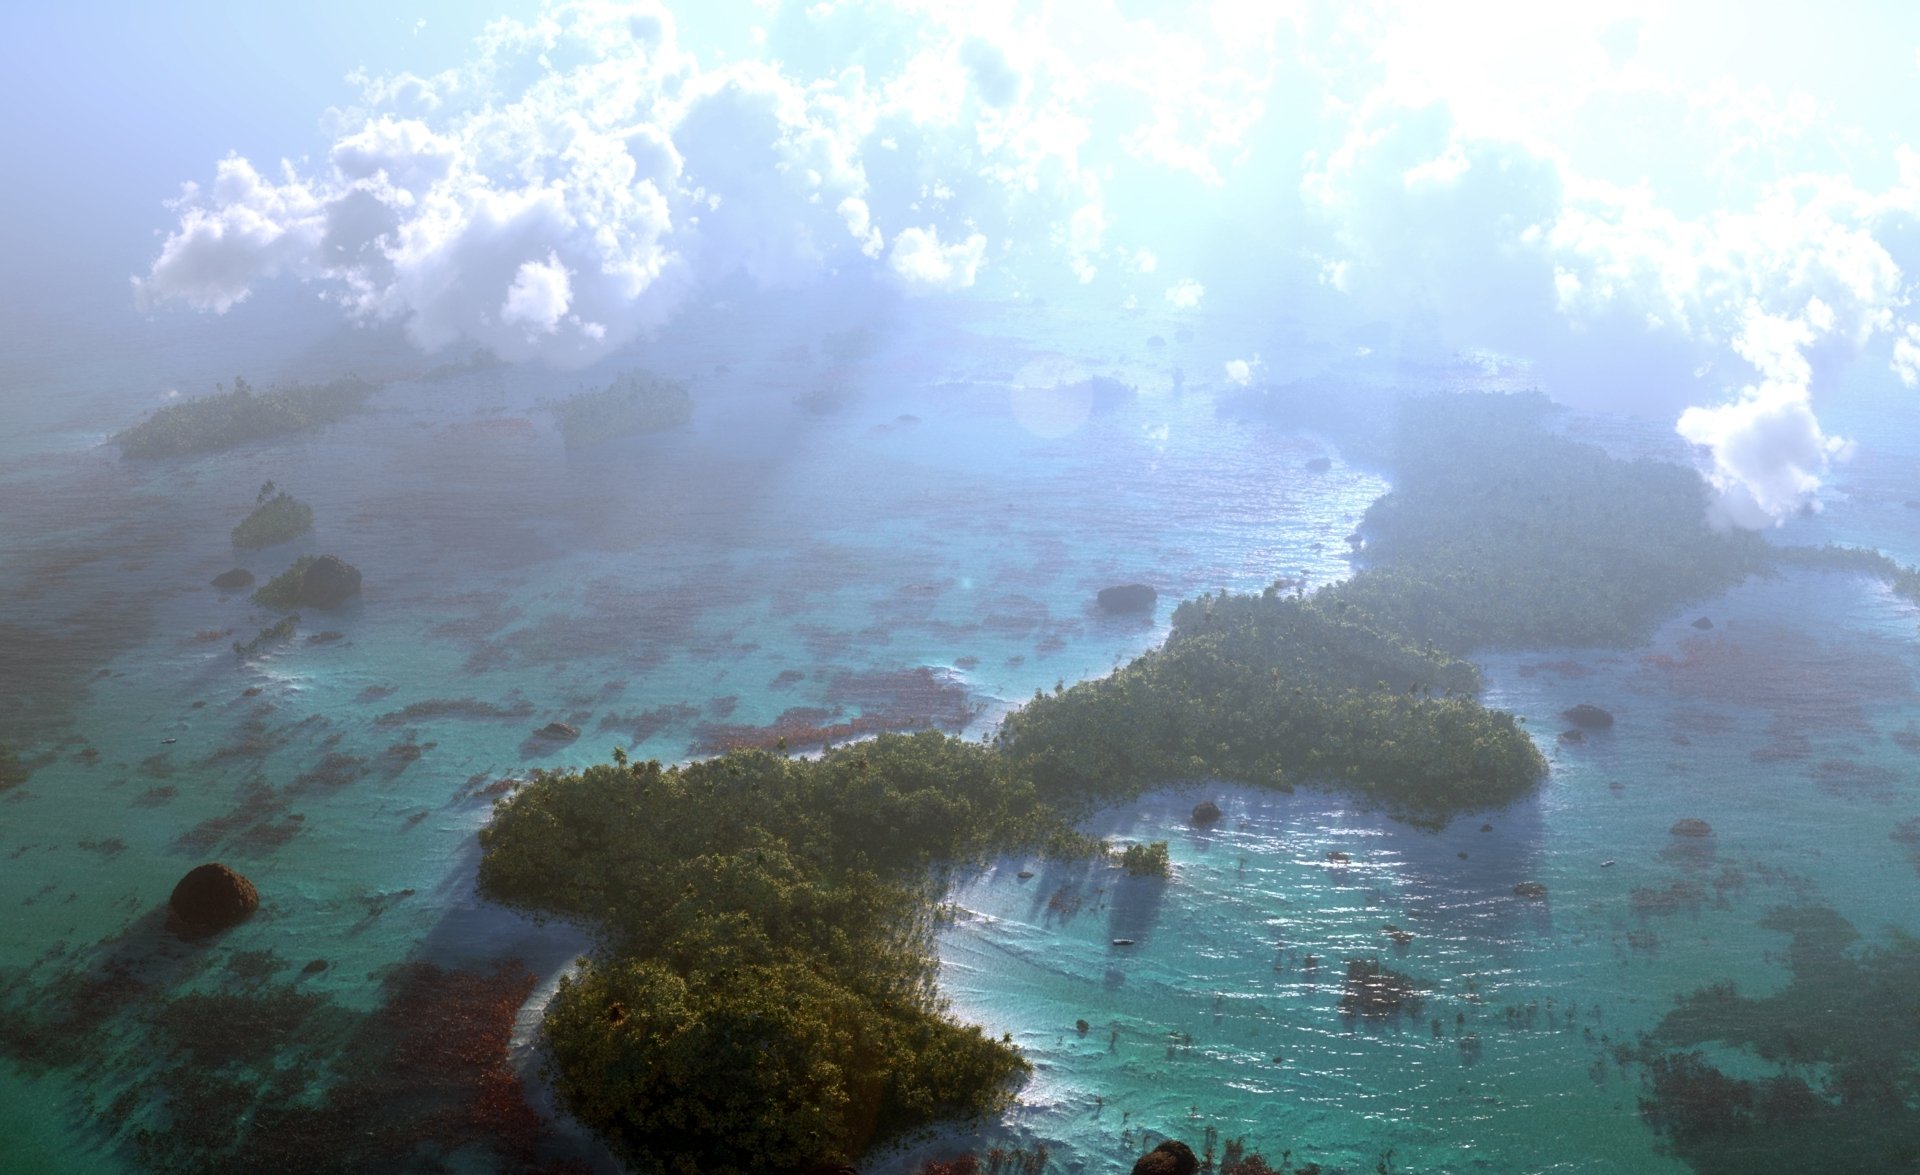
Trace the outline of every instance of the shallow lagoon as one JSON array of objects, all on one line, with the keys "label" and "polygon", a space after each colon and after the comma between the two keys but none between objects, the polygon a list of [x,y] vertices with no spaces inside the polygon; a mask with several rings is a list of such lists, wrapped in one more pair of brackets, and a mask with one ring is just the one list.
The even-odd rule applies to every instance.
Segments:
[{"label": "shallow lagoon", "polygon": [[[822,414],[792,400],[844,372],[830,359],[720,324],[667,341],[646,362],[697,380],[691,428],[568,454],[540,405],[581,380],[505,370],[388,386],[371,414],[313,436],[186,463],[124,464],[62,416],[13,435],[7,481],[37,491],[5,527],[11,630],[32,635],[9,709],[32,717],[34,778],[0,800],[0,887],[14,907],[0,934],[6,1000],[28,1006],[157,906],[179,873],[206,856],[232,861],[262,885],[264,915],[188,958],[166,993],[215,987],[249,951],[330,964],[307,988],[348,1007],[372,1008],[390,967],[413,957],[464,966],[512,953],[547,971],[579,944],[480,906],[470,893],[472,845],[490,782],[538,763],[586,763],[616,745],[677,760],[713,726],[765,724],[798,707],[851,716],[898,702],[899,671],[931,668],[971,710],[975,732],[1037,689],[1095,674],[1158,641],[1164,628],[1102,619],[1088,605],[1099,586],[1147,576],[1173,598],[1306,572],[1317,583],[1344,574],[1345,534],[1386,481],[1347,464],[1309,475],[1324,438],[1217,414],[1205,380],[1174,386],[1171,366],[1209,363],[1202,346],[1143,347],[1147,326],[1069,324],[1081,361],[1028,341],[1034,324],[1012,315],[921,329],[860,362],[864,393]],[[1550,741],[1559,709],[1590,700],[1620,716],[1612,733],[1554,751],[1555,771],[1534,804],[1427,835],[1305,792],[1285,797],[1207,786],[1228,817],[1205,837],[1185,828],[1191,789],[1103,815],[1098,832],[1171,841],[1177,876],[1166,888],[1006,862],[955,889],[963,915],[942,938],[943,979],[960,1012],[1013,1035],[1037,1064],[1011,1136],[1050,1144],[1065,1168],[1100,1172],[1162,1132],[1195,1139],[1204,1128],[1348,1169],[1369,1169],[1388,1147],[1404,1169],[1659,1170],[1633,1070],[1611,1064],[1605,1046],[1653,1025],[1675,995],[1729,976],[1754,992],[1785,982],[1780,935],[1756,923],[1784,901],[1829,903],[1868,934],[1912,921],[1913,866],[1887,829],[1915,813],[1914,755],[1893,737],[1913,721],[1914,609],[1849,576],[1794,575],[1701,606],[1717,626],[1703,635],[1678,618],[1647,650],[1486,658],[1492,704],[1518,710]],[[227,647],[274,618],[205,585],[233,561],[226,532],[270,477],[316,507],[315,533],[244,563],[268,574],[303,550],[340,552],[366,573],[366,595],[335,615],[306,617],[291,642],[243,663]],[[81,1070],[0,1071],[0,1125],[27,1166],[110,1168],[121,1156],[88,1100],[142,1068],[132,1014]],[[1414,975],[1430,989],[1422,1018],[1351,1027],[1336,1014],[1341,959],[1365,952]],[[1791,528],[1795,542],[1872,530],[1897,555],[1919,546],[1869,482],[1873,527],[1849,503]],[[1028,372],[1110,372],[1142,389],[1115,404],[1033,392]],[[94,372],[135,418],[153,395],[128,354]],[[1715,824],[1711,852],[1677,852],[1666,827],[1687,814]],[[554,718],[587,732],[564,749],[528,739]],[[1549,885],[1543,904],[1512,896],[1520,879]],[[1047,908],[1063,887],[1079,890],[1077,913]],[[1403,954],[1380,931],[1387,922],[1414,932]]]}]

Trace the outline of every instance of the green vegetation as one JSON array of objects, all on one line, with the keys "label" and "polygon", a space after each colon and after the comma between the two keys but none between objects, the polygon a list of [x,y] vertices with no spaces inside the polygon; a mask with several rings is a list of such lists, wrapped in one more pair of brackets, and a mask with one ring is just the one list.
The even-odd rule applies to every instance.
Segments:
[{"label": "green vegetation", "polygon": [[143,422],[112,437],[127,457],[161,457],[220,451],[248,442],[315,428],[361,411],[375,386],[351,374],[324,385],[292,385],[256,393],[244,379],[236,377],[231,392],[221,387],[216,395],[187,400],[165,406]]},{"label": "green vegetation", "polygon": [[1781,548],[1776,555],[1782,564],[1830,570],[1859,572],[1881,580],[1897,595],[1915,603],[1920,603],[1920,569],[1905,566],[1880,552],[1828,543],[1820,548],[1800,547]]},{"label": "green vegetation", "polygon": [[[992,1110],[1024,1063],[1010,1047],[946,1020],[934,992],[930,941],[944,865],[1018,847],[1088,852],[1070,819],[1172,780],[1212,775],[1277,788],[1312,782],[1427,827],[1528,794],[1546,763],[1513,716],[1478,704],[1479,672],[1462,657],[1476,648],[1634,642],[1678,607],[1771,565],[1761,539],[1707,528],[1705,487],[1686,469],[1617,460],[1548,432],[1541,398],[1451,396],[1406,403],[1397,444],[1398,487],[1367,514],[1367,566],[1348,581],[1312,592],[1285,580],[1256,595],[1208,595],[1179,605],[1167,643],[1104,678],[1038,695],[981,747],[935,734],[885,735],[802,762],[747,749],[679,768],[625,762],[545,776],[500,801],[482,838],[481,891],[494,900],[594,926],[601,948],[557,993],[545,1021],[563,1099],[626,1158],[648,1172],[804,1171],[812,1162],[855,1160],[872,1143],[944,1116]],[[1345,1009],[1364,1015],[1418,998],[1410,981],[1369,961],[1350,961]],[[1167,845],[1131,845],[1119,859],[1134,875],[1166,873]]]},{"label": "green vegetation", "polygon": [[492,824],[482,832],[481,892],[492,899],[539,913],[565,916],[597,929],[602,950],[556,994],[545,1018],[561,1095],[569,1108],[643,1172],[801,1172],[815,1161],[850,1161],[876,1141],[942,1118],[993,1111],[1003,1104],[1009,1081],[1027,1067],[1012,1047],[947,1019],[935,993],[931,936],[944,886],[930,867],[1013,846],[1040,846],[1062,827],[1058,817],[988,748],[927,732],[880,737],[809,761],[744,750],[684,767],[616,763],[536,778],[497,804]]},{"label": "green vegetation", "polygon": [[317,556],[306,555],[298,558],[284,571],[254,591],[250,597],[253,603],[266,608],[287,609],[298,606],[301,601],[304,577],[308,567],[317,561]]},{"label": "green vegetation", "polygon": [[620,437],[668,429],[689,422],[692,412],[691,397],[685,385],[640,370],[623,374],[606,388],[580,393],[559,403],[554,409],[561,432],[568,446],[582,446]]},{"label": "green vegetation", "polygon": [[1473,666],[1391,632],[1328,589],[1309,597],[1284,595],[1276,587],[1259,597],[1215,595],[1180,605],[1167,644],[1106,677],[1037,698],[1004,721],[997,743],[1054,802],[1084,808],[1127,798],[1168,780],[1216,776],[1285,789],[1298,780],[1330,785],[1413,822],[1439,826],[1463,810],[1504,804],[1527,793],[1545,771],[1545,761],[1511,715],[1488,710],[1470,696],[1479,681]]},{"label": "green vegetation", "polygon": [[1394,631],[1412,633],[1449,651],[1639,644],[1682,604],[1712,595],[1772,565],[1772,550],[1758,534],[1713,530],[1706,521],[1710,490],[1693,470],[1649,460],[1624,461],[1546,430],[1553,404],[1540,395],[1444,395],[1407,400],[1398,417],[1393,461],[1395,489],[1374,502],[1360,525],[1365,568],[1335,593]]},{"label": "green vegetation", "polygon": [[233,546],[244,549],[264,547],[287,541],[312,528],[313,513],[311,507],[299,501],[283,490],[276,491],[275,483],[269,481],[262,486],[256,498],[256,507],[232,532]]},{"label": "green vegetation", "polygon": [[1118,856],[1119,863],[1130,877],[1144,877],[1167,878],[1171,876],[1171,870],[1168,846],[1166,840],[1148,843],[1136,843],[1127,845]]},{"label": "green vegetation", "polygon": [[297,614],[290,614],[271,625],[264,627],[249,641],[244,643],[236,641],[232,646],[236,656],[243,659],[268,646],[285,640],[291,637],[300,618]]}]

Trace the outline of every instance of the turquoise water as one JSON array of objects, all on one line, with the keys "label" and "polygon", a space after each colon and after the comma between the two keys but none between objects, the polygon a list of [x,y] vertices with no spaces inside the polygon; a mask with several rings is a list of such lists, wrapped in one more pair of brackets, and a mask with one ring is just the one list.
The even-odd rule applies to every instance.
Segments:
[{"label": "turquoise water", "polygon": [[[725,725],[764,724],[798,707],[833,721],[917,704],[928,680],[976,733],[1036,690],[1101,673],[1160,640],[1173,600],[1205,590],[1258,588],[1282,573],[1324,582],[1347,573],[1345,538],[1385,478],[1341,460],[1314,476],[1305,461],[1338,451],[1323,436],[1215,413],[1208,326],[1021,309],[928,314],[889,325],[871,354],[835,359],[814,324],[718,313],[624,359],[691,380],[697,411],[688,429],[568,453],[541,404],[608,377],[500,369],[423,383],[420,362],[382,338],[299,336],[266,312],[183,342],[150,330],[114,350],[13,355],[1,460],[0,574],[10,675],[1,715],[35,774],[0,801],[0,1007],[33,1009],[147,923],[183,870],[207,858],[232,862],[261,887],[262,914],[167,969],[154,1000],[215,987],[248,951],[330,964],[306,985],[347,1007],[373,1008],[388,968],[411,958],[465,966],[515,954],[549,975],[581,948],[579,938],[478,905],[470,889],[486,783],[543,764],[589,763],[615,747],[677,761]],[[1535,803],[1428,835],[1306,792],[1284,797],[1207,786],[1228,817],[1206,836],[1184,826],[1198,791],[1155,796],[1095,823],[1103,835],[1171,840],[1177,876],[1166,886],[1007,861],[956,887],[941,974],[958,1011],[1020,1042],[1037,1069],[1000,1136],[1049,1143],[1062,1170],[1104,1171],[1163,1133],[1194,1139],[1204,1130],[1364,1171],[1390,1146],[1404,1170],[1663,1170],[1636,1110],[1637,1075],[1608,1061],[1607,1046],[1652,1025],[1674,995],[1730,975],[1755,992],[1785,980],[1763,912],[1787,899],[1827,902],[1866,931],[1913,924],[1913,869],[1886,829],[1915,812],[1914,757],[1886,736],[1914,720],[1915,609],[1851,577],[1803,575],[1752,584],[1701,608],[1717,625],[1704,635],[1677,619],[1647,650],[1599,655],[1577,650],[1488,659],[1489,701],[1528,716],[1556,766]],[[125,463],[100,442],[176,386],[355,367],[387,380],[370,413],[313,435],[187,462]],[[9,1170],[116,1170],[127,1160],[100,1102],[142,1068],[139,1008],[115,1011],[86,1063],[49,1069],[0,1062],[0,1156]],[[335,613],[304,616],[292,640],[242,661],[229,648],[276,617],[206,585],[236,559],[226,536],[269,477],[315,507],[314,533],[239,561],[264,577],[304,552],[338,552],[364,572],[364,596]],[[1793,541],[1868,541],[1911,560],[1920,513],[1900,506],[1897,467],[1871,449],[1830,512],[1792,527]],[[1344,957],[1375,952],[1429,989],[1423,1016],[1391,1026],[1349,1026],[1335,1011]],[[1117,623],[1090,608],[1098,588],[1137,578],[1161,588],[1153,623]],[[1620,724],[1581,747],[1553,745],[1556,712],[1580,700],[1607,706]],[[1045,390],[1082,373],[1115,376],[1139,390],[1112,400]],[[1682,815],[1716,826],[1710,854],[1676,854],[1666,827]],[[1324,367],[1342,351],[1298,327],[1291,364]],[[555,719],[586,732],[558,749],[529,735]],[[824,414],[792,401],[827,385],[850,393]],[[1608,443],[1660,445],[1664,430],[1610,429]],[[1518,880],[1547,883],[1544,903],[1513,898]],[[1342,378],[1379,382],[1397,375],[1349,364]],[[1402,953],[1380,931],[1388,922],[1414,933]],[[1634,889],[1680,895],[1635,909]]]}]

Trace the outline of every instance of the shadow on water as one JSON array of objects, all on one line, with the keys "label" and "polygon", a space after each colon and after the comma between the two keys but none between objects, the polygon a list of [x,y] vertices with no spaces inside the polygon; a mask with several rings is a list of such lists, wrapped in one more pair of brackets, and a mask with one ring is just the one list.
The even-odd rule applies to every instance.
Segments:
[{"label": "shadow on water", "polygon": [[[1113,950],[1122,953],[1147,945],[1158,923],[1171,883],[1168,879],[1145,877],[1128,877],[1121,875],[1109,888],[1109,907],[1107,931]],[[1129,940],[1138,946],[1117,945],[1123,940]]]}]

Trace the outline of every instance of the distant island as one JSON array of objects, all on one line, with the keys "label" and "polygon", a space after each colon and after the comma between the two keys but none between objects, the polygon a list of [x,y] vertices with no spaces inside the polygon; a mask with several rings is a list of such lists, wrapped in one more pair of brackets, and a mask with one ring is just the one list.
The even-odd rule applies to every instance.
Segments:
[{"label": "distant island", "polygon": [[173,403],[159,409],[145,421],[110,438],[130,458],[178,456],[222,451],[245,443],[312,429],[362,411],[375,386],[353,374],[322,385],[297,384],[256,392],[246,380],[236,377],[232,391],[219,384],[217,394]]},{"label": "distant island", "polygon": [[[1073,829],[1079,817],[1169,782],[1216,776],[1279,789],[1311,783],[1427,828],[1529,795],[1547,764],[1513,715],[1483,707],[1473,650],[1565,645],[1635,645],[1680,607],[1772,566],[1771,548],[1757,536],[1707,526],[1708,490],[1692,470],[1615,458],[1552,432],[1543,396],[1449,395],[1405,400],[1399,408],[1394,490],[1372,506],[1355,536],[1357,572],[1313,593],[1286,579],[1255,595],[1206,595],[1179,605],[1166,643],[1106,677],[1037,695],[984,746],[933,732],[882,736],[804,760],[746,750],[679,767],[626,761],[536,777],[499,801],[481,840],[480,891],[494,901],[593,927],[600,947],[555,996],[545,1020],[563,1104],[642,1171],[801,1173],[856,1161],[871,1146],[929,1121],[994,1111],[1025,1064],[1011,1045],[952,1022],[935,992],[932,930],[949,867],[1015,850],[1084,858],[1104,848]],[[1151,844],[1116,862],[1155,876],[1165,861]]]},{"label": "distant island", "polygon": [[255,509],[232,530],[231,539],[235,548],[248,549],[264,547],[287,541],[312,528],[313,510],[270,481],[262,486],[257,495]]},{"label": "distant island", "polygon": [[555,405],[553,409],[562,435],[571,448],[618,438],[668,429],[687,423],[692,415],[692,399],[685,385],[644,371],[634,371],[622,375],[605,388],[579,393]]}]

